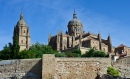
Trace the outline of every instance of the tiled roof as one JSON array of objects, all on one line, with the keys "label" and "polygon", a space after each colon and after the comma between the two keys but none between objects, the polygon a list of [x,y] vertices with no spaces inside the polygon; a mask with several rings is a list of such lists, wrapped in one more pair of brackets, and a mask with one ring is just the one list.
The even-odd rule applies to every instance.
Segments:
[{"label": "tiled roof", "polygon": [[120,45],[116,48],[121,47],[128,47],[126,45],[122,44]]}]

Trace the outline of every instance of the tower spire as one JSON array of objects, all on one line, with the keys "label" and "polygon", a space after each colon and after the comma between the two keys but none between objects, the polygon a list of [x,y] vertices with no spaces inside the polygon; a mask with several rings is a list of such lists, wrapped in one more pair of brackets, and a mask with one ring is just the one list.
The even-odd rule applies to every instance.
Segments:
[{"label": "tower spire", "polygon": [[75,10],[74,8],[73,19],[76,19],[77,17]]},{"label": "tower spire", "polygon": [[21,8],[20,20],[23,19],[23,8]]}]

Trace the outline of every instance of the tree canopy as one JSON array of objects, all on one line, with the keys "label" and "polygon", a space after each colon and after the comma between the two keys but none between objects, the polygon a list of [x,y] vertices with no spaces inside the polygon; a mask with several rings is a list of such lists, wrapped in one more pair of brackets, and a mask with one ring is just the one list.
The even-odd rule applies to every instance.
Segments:
[{"label": "tree canopy", "polygon": [[101,51],[98,51],[93,48],[92,48],[84,54],[82,56],[81,53],[80,49],[75,49],[65,53],[63,52],[59,52],[55,50],[52,49],[51,46],[45,45],[46,44],[42,44],[38,42],[37,42],[31,46],[30,47],[28,50],[24,49],[26,50],[19,51],[20,45],[19,47],[17,36],[13,37],[15,38],[13,41],[13,45],[12,43],[8,43],[8,45],[5,45],[2,51],[0,51],[0,59],[5,59],[3,60],[12,59],[18,59],[33,58],[42,58],[42,55],[45,54],[55,54],[56,57],[104,57],[106,56],[105,52]]},{"label": "tree canopy", "polygon": [[106,53],[102,51],[99,51],[93,48],[89,48],[91,49],[89,51],[85,51],[87,52],[81,56],[83,57],[105,57],[106,55]]},{"label": "tree canopy", "polygon": [[0,59],[4,59],[4,60],[8,59],[12,59],[13,58],[12,55],[12,44],[10,43],[9,42],[7,46],[6,44],[3,48],[4,49],[0,51]]},{"label": "tree canopy", "polygon": [[80,49],[76,49],[72,50],[68,52],[65,53],[67,57],[81,57],[81,53]]}]

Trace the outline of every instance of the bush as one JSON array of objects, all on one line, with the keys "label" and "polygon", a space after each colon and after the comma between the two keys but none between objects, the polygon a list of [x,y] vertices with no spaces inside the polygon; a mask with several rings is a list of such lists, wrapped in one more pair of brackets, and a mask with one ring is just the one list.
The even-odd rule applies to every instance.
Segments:
[{"label": "bush", "polygon": [[108,67],[107,70],[107,74],[109,74],[113,76],[120,76],[120,72],[116,69],[113,67]]},{"label": "bush", "polygon": [[70,52],[68,52],[66,53],[67,57],[79,57],[78,54]]},{"label": "bush", "polygon": [[106,56],[105,52],[101,51],[97,51],[97,57],[105,57]]},{"label": "bush", "polygon": [[79,50],[75,50],[77,49],[73,50],[70,52],[81,55],[81,51],[78,49]]},{"label": "bush", "polygon": [[35,58],[35,54],[32,52],[28,50],[23,50],[18,53],[18,58],[21,59],[34,58]]},{"label": "bush", "polygon": [[81,51],[78,49],[79,50],[75,49],[69,52],[65,53],[67,57],[81,57]]},{"label": "bush", "polygon": [[62,52],[61,53],[57,52],[56,54],[55,52],[55,57],[66,57],[66,54]]},{"label": "bush", "polygon": [[42,58],[42,55],[45,54],[53,54],[53,52],[54,52],[50,46],[42,44],[38,42],[36,42],[36,43],[32,45],[29,49],[29,51],[34,52],[36,58]]},{"label": "bush", "polygon": [[98,51],[93,48],[92,47],[89,51],[85,51],[87,52],[81,56],[84,57],[105,57],[106,56],[105,52],[101,51]]}]

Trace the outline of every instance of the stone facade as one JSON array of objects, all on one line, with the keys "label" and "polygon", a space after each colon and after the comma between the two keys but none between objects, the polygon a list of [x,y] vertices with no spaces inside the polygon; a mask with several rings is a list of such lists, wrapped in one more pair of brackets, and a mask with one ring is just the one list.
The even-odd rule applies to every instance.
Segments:
[{"label": "stone facade", "polygon": [[112,44],[110,36],[110,34],[107,39],[108,40],[102,39],[100,32],[99,34],[94,34],[90,32],[86,33],[83,31],[83,27],[82,22],[78,19],[75,11],[74,10],[73,19],[68,22],[68,31],[66,31],[66,34],[63,34],[62,31],[60,31],[57,33],[58,34],[54,36],[50,35],[48,39],[48,45],[49,45],[55,50],[61,51],[65,51],[71,48],[79,47],[83,47],[87,48],[94,47],[99,50],[101,50],[108,53],[109,51],[109,53],[113,52],[112,49]]},{"label": "stone facade", "polygon": [[68,29],[65,34],[63,33],[61,32],[63,31],[58,31],[57,36],[56,34],[55,36],[49,35],[48,40],[48,45],[49,45],[55,50],[61,51],[65,52],[69,50],[77,47],[82,48],[80,49],[83,55],[86,52],[83,50],[89,51],[87,50],[91,47],[94,47],[99,50],[106,52],[106,54],[113,53],[117,53],[118,51],[118,54],[122,54],[122,50],[123,52],[127,52],[127,55],[130,56],[130,47],[123,45],[121,45],[117,47],[114,47],[113,48],[111,39],[110,34],[106,40],[104,38],[103,40],[100,33],[96,34],[89,32],[85,33],[87,32],[83,31],[83,27],[82,22],[78,19],[75,10],[73,14],[73,19],[69,21],[67,27]]},{"label": "stone facade", "polygon": [[20,19],[21,20],[19,20],[14,28],[13,41],[14,42],[15,37],[18,37],[18,42],[20,47],[20,51],[25,49],[29,49],[30,45],[30,32],[29,28],[26,24],[24,20],[23,14],[21,12]]}]

